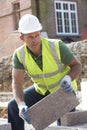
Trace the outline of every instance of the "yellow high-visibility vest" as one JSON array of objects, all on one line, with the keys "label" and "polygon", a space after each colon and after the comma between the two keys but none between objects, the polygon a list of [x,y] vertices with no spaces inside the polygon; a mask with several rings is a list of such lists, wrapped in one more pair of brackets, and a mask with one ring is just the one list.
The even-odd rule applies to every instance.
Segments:
[{"label": "yellow high-visibility vest", "polygon": [[[19,60],[24,66],[27,71],[27,72],[31,78],[34,83],[35,90],[39,93],[43,95],[45,95],[45,94],[48,89],[50,93],[51,91],[51,93],[57,90],[60,86],[60,82],[63,77],[67,74],[69,73],[70,69],[70,67],[68,66],[66,66],[62,63],[61,62],[60,50],[59,47],[58,42],[60,42],[60,40],[54,40],[54,41],[50,39],[50,40],[42,38],[42,61],[43,69],[41,70],[39,66],[36,63],[27,49],[26,44],[25,44],[21,47],[18,49],[17,50],[17,55]],[[72,83],[72,85],[75,90],[77,89],[77,85],[75,80],[73,80]]]}]

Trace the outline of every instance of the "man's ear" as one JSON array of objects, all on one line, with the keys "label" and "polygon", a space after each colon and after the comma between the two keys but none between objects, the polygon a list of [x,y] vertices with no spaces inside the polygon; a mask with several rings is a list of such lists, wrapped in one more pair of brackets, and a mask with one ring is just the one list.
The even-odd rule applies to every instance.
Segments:
[{"label": "man's ear", "polygon": [[24,41],[24,37],[22,36],[20,36],[20,38],[23,42]]}]

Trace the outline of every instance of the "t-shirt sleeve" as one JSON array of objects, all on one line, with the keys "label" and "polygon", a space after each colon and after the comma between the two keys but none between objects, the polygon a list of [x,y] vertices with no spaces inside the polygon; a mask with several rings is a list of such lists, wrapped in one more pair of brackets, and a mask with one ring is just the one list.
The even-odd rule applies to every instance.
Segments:
[{"label": "t-shirt sleeve", "polygon": [[59,46],[60,50],[61,60],[63,64],[67,65],[73,60],[74,56],[70,49],[67,47],[65,43],[61,42],[60,41]]},{"label": "t-shirt sleeve", "polygon": [[24,66],[23,65],[19,60],[17,56],[16,52],[14,52],[12,60],[12,64],[13,68],[18,69],[24,69]]}]

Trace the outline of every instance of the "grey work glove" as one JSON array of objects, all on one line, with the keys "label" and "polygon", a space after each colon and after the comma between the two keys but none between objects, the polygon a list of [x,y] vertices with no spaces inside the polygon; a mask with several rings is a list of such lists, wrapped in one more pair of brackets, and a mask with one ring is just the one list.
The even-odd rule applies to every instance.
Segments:
[{"label": "grey work glove", "polygon": [[21,102],[18,104],[19,112],[19,116],[29,124],[30,124],[30,116],[25,113],[30,110],[28,108],[28,106],[24,103],[26,102]]},{"label": "grey work glove", "polygon": [[60,83],[60,85],[64,90],[65,92],[70,93],[74,93],[75,94],[74,90],[71,83],[71,77],[69,75],[65,75],[67,76],[64,76]]}]

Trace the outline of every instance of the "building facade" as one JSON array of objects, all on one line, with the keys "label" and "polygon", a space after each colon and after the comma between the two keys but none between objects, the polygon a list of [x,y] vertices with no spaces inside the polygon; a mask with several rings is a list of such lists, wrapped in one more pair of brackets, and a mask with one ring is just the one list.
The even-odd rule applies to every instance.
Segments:
[{"label": "building facade", "polygon": [[[4,4],[3,1],[4,0],[0,0],[0,51],[0,57],[5,56],[3,55],[8,55],[11,53],[13,53],[14,49],[21,45],[22,43],[23,42],[18,39],[19,35],[17,32],[18,26],[18,22],[21,16],[22,16],[27,13],[33,14],[37,16],[42,24],[43,28],[42,32],[47,32],[49,38],[53,38],[57,39],[61,38],[62,40],[66,42],[77,41],[85,39],[87,39],[87,13],[86,9],[87,5],[87,0],[45,0],[5,0]],[[10,48],[10,52],[9,50]]]},{"label": "building facade", "polygon": [[70,39],[74,41],[78,41],[87,38],[87,13],[86,9],[87,5],[87,0],[50,0],[50,3],[49,0],[39,0],[39,15],[38,17],[40,18],[42,25],[43,23],[44,31],[46,31],[47,32],[49,37],[53,38]]}]

